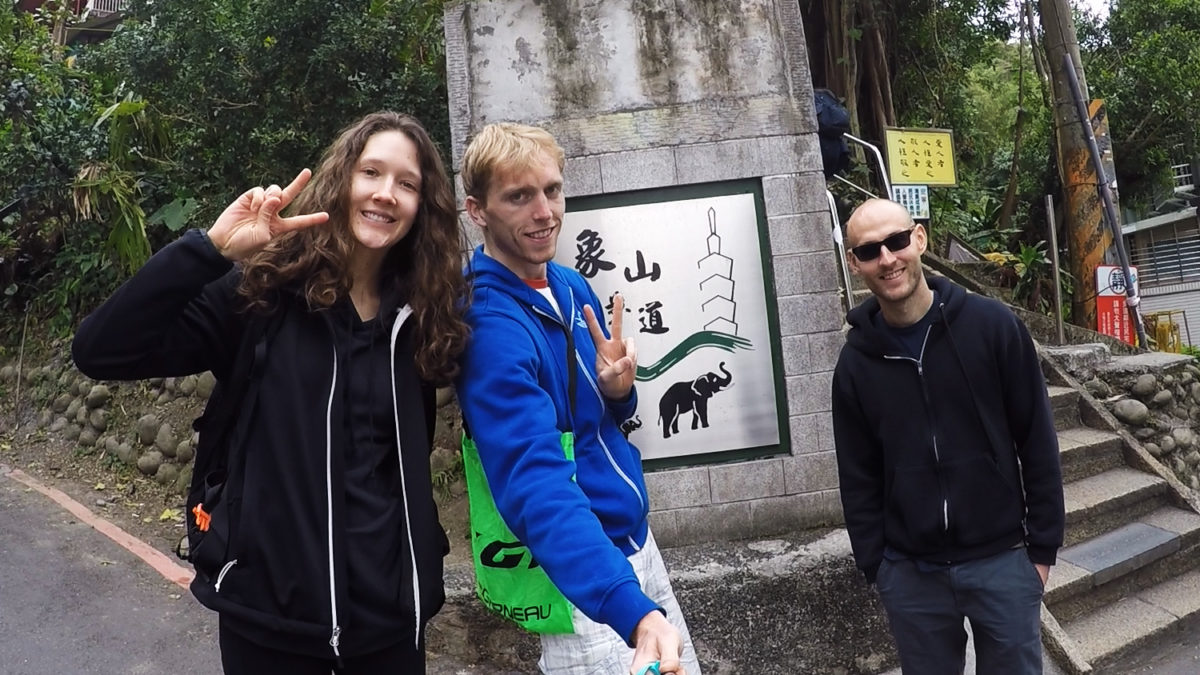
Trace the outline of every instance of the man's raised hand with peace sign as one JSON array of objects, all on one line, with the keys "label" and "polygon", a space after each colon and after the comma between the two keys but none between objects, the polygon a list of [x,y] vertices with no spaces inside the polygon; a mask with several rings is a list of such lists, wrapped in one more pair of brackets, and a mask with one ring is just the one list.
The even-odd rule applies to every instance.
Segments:
[{"label": "man's raised hand with peace sign", "polygon": [[329,217],[326,211],[281,218],[278,213],[290,204],[303,189],[313,174],[306,167],[285,189],[273,184],[266,188],[256,187],[246,191],[225,209],[208,231],[209,238],[220,253],[226,258],[234,262],[247,258],[265,247],[270,240],[284,233],[326,223]]},{"label": "man's raised hand with peace sign", "polygon": [[613,401],[620,401],[627,398],[634,384],[636,372],[637,358],[636,346],[632,337],[622,339],[621,335],[624,306],[623,298],[618,294],[614,298],[614,316],[611,328],[611,337],[606,337],[591,306],[586,304],[583,309],[587,325],[596,348],[596,369],[599,387],[604,396]]}]

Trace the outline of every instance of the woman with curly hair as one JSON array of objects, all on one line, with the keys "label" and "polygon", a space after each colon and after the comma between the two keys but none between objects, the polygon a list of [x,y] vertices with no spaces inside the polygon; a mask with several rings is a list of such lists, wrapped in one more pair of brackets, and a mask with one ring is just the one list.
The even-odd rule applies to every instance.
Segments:
[{"label": "woman with curly hair", "polygon": [[212,370],[218,384],[197,427],[201,432],[188,504],[188,556],[197,571],[191,589],[200,602],[219,613],[219,638],[224,671],[234,675],[254,673],[424,673],[424,626],[443,603],[442,558],[449,548],[433,499],[428,459],[434,426],[434,386],[450,382],[467,335],[462,313],[461,237],[450,183],[432,141],[416,119],[382,111],[367,116],[344,130],[326,152],[315,174],[304,169],[289,186],[253,187],[228,206],[207,232],[195,230],[163,249],[84,322],[75,336],[72,353],[80,370],[98,380],[167,377]]}]

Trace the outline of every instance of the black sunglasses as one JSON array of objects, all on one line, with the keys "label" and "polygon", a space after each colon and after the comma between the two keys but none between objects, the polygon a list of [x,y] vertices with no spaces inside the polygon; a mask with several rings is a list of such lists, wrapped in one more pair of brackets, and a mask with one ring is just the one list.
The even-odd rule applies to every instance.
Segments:
[{"label": "black sunglasses", "polygon": [[916,226],[890,235],[881,241],[863,244],[849,249],[859,261],[872,261],[881,255],[881,247],[886,246],[889,251],[894,253],[910,246],[912,233]]}]

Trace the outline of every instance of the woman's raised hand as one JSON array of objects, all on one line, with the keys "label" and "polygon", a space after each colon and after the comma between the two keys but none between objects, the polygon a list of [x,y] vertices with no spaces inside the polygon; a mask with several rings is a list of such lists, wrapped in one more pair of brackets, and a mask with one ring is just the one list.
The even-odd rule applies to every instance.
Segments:
[{"label": "woman's raised hand", "polygon": [[325,223],[329,217],[326,211],[283,218],[277,214],[297,196],[313,175],[309,169],[303,169],[289,185],[282,189],[276,184],[266,188],[256,187],[245,192],[226,208],[208,231],[209,238],[220,253],[230,261],[239,261],[259,251],[272,239],[283,233]]}]

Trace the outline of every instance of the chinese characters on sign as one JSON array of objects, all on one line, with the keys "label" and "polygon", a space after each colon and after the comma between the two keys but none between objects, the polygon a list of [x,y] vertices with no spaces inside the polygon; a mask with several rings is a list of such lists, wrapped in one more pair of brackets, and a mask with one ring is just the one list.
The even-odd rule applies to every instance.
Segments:
[{"label": "chinese characters on sign", "polygon": [[555,262],[574,268],[587,278],[604,306],[600,313],[611,323],[614,295],[619,292],[625,300],[624,334],[638,341],[637,413],[625,430],[647,460],[773,446],[781,443],[773,349],[770,331],[755,195],[742,193],[673,201],[579,210],[577,201],[569,202]]},{"label": "chinese characters on sign", "polygon": [[892,185],[892,200],[904,206],[908,211],[913,219],[930,219],[930,211],[928,187],[924,185]]},{"label": "chinese characters on sign", "polygon": [[951,130],[887,128],[885,132],[889,178],[893,184],[914,184],[930,186],[955,186],[957,182],[952,134]]},{"label": "chinese characters on sign", "polygon": [[[1100,265],[1096,269],[1097,307],[1097,331],[1116,338],[1130,344],[1136,344],[1136,332],[1126,304],[1127,288],[1124,272],[1120,266]],[[1135,290],[1138,282],[1136,267],[1130,267]]]}]

